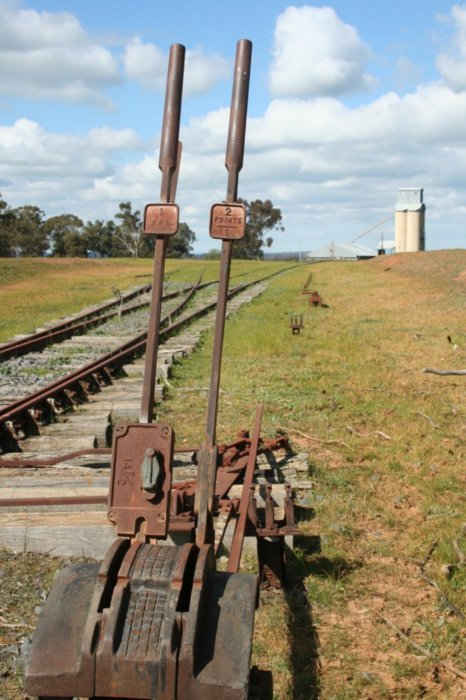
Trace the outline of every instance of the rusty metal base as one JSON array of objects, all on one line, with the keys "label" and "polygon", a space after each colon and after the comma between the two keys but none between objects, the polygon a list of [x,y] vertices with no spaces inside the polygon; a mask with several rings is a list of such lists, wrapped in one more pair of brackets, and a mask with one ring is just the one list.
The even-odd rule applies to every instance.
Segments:
[{"label": "rusty metal base", "polygon": [[34,638],[25,673],[26,693],[44,698],[122,698],[133,700],[218,700],[247,700],[254,613],[257,601],[257,576],[217,572],[212,547],[189,544],[179,547],[134,543],[121,539],[114,543],[101,566],[91,563],[73,565],[60,572],[44,607]]}]

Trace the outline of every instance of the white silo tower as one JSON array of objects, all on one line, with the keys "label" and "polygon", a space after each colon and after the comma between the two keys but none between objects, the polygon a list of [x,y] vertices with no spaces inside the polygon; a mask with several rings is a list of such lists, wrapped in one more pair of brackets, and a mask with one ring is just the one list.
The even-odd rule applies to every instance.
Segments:
[{"label": "white silo tower", "polygon": [[396,252],[416,252],[425,250],[425,205],[423,202],[423,188],[404,188],[398,190],[398,199],[395,208],[395,246]]}]

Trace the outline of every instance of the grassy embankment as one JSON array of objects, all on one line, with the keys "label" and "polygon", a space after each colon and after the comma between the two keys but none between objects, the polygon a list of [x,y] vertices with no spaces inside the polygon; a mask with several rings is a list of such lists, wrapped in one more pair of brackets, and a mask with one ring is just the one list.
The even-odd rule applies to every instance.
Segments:
[{"label": "grassy embankment", "polygon": [[[71,258],[33,259],[0,259],[0,293],[2,308],[0,319],[0,343],[19,333],[29,333],[43,323],[78,311],[87,306],[112,298],[116,289],[122,292],[149,283],[152,278],[152,261],[148,259],[75,259]],[[202,281],[208,281],[218,279],[218,262],[168,259],[166,263],[164,284],[196,282],[202,272]],[[234,261],[232,267],[232,280],[236,285],[258,270],[279,269],[284,264],[270,263],[257,264],[246,261]]]},{"label": "grassy embankment", "polygon": [[[466,377],[425,374],[421,368],[465,369],[466,365],[466,333],[464,323],[466,292],[466,250],[381,258],[363,263],[330,263],[298,268],[275,280],[266,292],[227,323],[218,433],[221,440],[235,434],[237,428],[252,425],[256,404],[265,402],[264,433],[272,436],[277,428],[289,429],[295,449],[310,449],[310,476],[315,485],[307,504],[313,517],[301,524],[302,534],[290,559],[290,583],[285,593],[264,593],[257,617],[253,662],[274,672],[275,697],[281,700],[348,700],[359,698],[457,698],[465,691],[466,662],[464,629],[466,569],[454,545],[465,519],[465,444],[466,410],[464,396]],[[209,373],[210,337],[206,337],[200,351],[178,366],[168,401],[162,407],[161,416],[174,424],[178,443],[196,443],[202,438]],[[312,282],[329,304],[329,309],[311,308],[300,289],[310,270],[313,274]],[[19,597],[21,619],[34,624],[34,596]],[[288,314],[303,312],[305,327],[299,336],[290,334]],[[2,565],[9,570],[22,564],[5,554]],[[7,608],[0,616],[14,624],[16,612]],[[466,538],[456,542],[466,550]],[[30,588],[41,589],[35,578]],[[0,629],[5,639],[12,632]]]}]

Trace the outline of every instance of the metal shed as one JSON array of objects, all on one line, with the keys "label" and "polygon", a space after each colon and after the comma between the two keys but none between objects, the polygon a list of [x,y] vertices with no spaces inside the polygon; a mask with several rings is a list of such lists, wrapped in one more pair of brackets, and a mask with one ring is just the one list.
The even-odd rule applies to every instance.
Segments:
[{"label": "metal shed", "polygon": [[368,259],[377,256],[377,251],[355,243],[339,243],[331,242],[307,253],[306,257],[309,259],[316,259],[327,260],[331,259],[340,260],[355,260]]}]

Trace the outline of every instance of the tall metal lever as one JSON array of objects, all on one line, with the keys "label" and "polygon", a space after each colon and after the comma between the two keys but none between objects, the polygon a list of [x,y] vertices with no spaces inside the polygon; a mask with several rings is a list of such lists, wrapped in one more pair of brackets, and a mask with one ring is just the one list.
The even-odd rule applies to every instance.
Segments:
[{"label": "tall metal lever", "polygon": [[179,141],[179,133],[184,69],[185,47],[176,43],[170,47],[165,103],[159,161],[159,168],[162,173],[160,203],[147,205],[144,214],[144,233],[155,234],[155,249],[151,300],[146,349],[143,391],[140,418],[140,423],[151,423],[153,419],[154,398],[162,297],[163,293],[163,280],[166,252],[167,236],[177,233],[179,217],[178,207],[174,204],[178,172],[181,155],[181,145]]},{"label": "tall metal lever", "polygon": [[240,40],[237,45],[225,164],[228,172],[228,179],[226,199],[224,203],[213,206],[211,212],[210,232],[212,237],[222,239],[219,285],[214,338],[206,427],[204,445],[200,452],[197,476],[197,501],[195,505],[197,516],[197,543],[201,544],[212,540],[213,532],[210,515],[212,504],[217,464],[216,431],[221,365],[233,241],[244,236],[245,218],[244,206],[236,203],[239,173],[243,164],[252,46],[250,40]]}]

